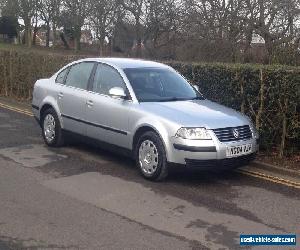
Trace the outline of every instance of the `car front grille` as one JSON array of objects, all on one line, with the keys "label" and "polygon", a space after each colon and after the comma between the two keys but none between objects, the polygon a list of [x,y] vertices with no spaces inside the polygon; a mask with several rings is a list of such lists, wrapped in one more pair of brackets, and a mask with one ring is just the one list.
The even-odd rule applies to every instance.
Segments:
[{"label": "car front grille", "polygon": [[[252,132],[249,125],[245,125],[247,126],[234,127],[222,128],[218,129],[214,129],[213,131],[221,143],[222,142],[231,142],[236,141],[247,140],[252,138]],[[238,133],[238,137],[237,135]]]}]

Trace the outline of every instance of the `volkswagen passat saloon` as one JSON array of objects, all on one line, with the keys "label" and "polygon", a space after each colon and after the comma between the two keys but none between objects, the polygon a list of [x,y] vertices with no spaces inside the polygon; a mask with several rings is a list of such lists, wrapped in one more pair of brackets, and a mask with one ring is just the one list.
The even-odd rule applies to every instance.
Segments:
[{"label": "volkswagen passat saloon", "polygon": [[103,59],[85,59],[74,62],[64,67],[50,78],[38,80],[34,87],[32,106],[34,114],[42,129],[42,133],[45,143],[51,147],[58,147],[63,145],[67,135],[76,134],[99,141],[107,147],[112,146],[123,152],[129,152],[134,159],[142,175],[146,178],[152,180],[162,180],[167,176],[169,168],[176,164],[187,168],[190,167],[202,169],[219,168],[233,168],[243,166],[253,160],[258,149],[258,133],[248,117],[238,112],[205,99],[195,86],[191,85],[186,79],[169,66],[157,62],[129,59],[107,58]]}]

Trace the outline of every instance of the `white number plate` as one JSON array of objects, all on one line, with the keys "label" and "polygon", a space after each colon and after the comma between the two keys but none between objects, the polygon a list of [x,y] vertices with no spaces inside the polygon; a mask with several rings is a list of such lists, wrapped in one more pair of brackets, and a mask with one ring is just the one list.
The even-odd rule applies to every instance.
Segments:
[{"label": "white number plate", "polygon": [[231,147],[227,147],[227,151],[226,154],[227,158],[231,158],[240,156],[250,154],[252,153],[252,144],[245,144],[247,145],[235,146]]}]

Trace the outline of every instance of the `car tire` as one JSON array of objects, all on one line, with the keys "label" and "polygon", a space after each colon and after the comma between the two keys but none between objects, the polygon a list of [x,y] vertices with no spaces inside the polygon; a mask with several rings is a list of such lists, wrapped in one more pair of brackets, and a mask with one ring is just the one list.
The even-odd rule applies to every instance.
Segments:
[{"label": "car tire", "polygon": [[42,115],[41,125],[42,129],[42,133],[45,143],[50,147],[60,147],[64,145],[63,131],[62,130],[61,126],[60,121],[55,110],[52,108],[48,108]]},{"label": "car tire", "polygon": [[162,181],[167,177],[168,173],[168,169],[166,156],[165,149],[164,145],[160,137],[154,132],[150,131],[145,133],[140,137],[136,146],[135,153],[136,164],[144,178],[153,181]]}]

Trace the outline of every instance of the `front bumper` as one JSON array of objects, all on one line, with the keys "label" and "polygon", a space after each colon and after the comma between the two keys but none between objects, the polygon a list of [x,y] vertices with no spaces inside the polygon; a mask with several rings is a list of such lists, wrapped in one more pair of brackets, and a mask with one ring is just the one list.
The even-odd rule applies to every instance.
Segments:
[{"label": "front bumper", "polygon": [[256,155],[257,154],[253,153],[252,154],[240,156],[241,157],[230,158],[218,160],[203,160],[185,159],[186,163],[186,167],[192,168],[203,169],[201,170],[218,169],[231,169],[241,167],[246,165],[255,160]]},{"label": "front bumper", "polygon": [[[180,138],[174,137],[170,138],[170,142],[168,149],[168,161],[172,163],[195,167],[213,167],[215,166],[220,167],[224,166],[225,167],[237,167],[245,165],[254,159],[257,152],[259,148],[258,141],[254,138],[247,140],[238,141],[223,143],[218,140],[216,136],[212,132],[211,136],[213,140],[188,140]],[[252,152],[247,155],[231,158],[227,158],[226,153],[228,147],[245,145],[248,144],[252,144]]]},{"label": "front bumper", "polygon": [[40,108],[37,106],[33,104],[32,105],[32,112],[34,116],[36,119],[37,120],[39,121],[40,119],[39,115],[40,117]]}]

